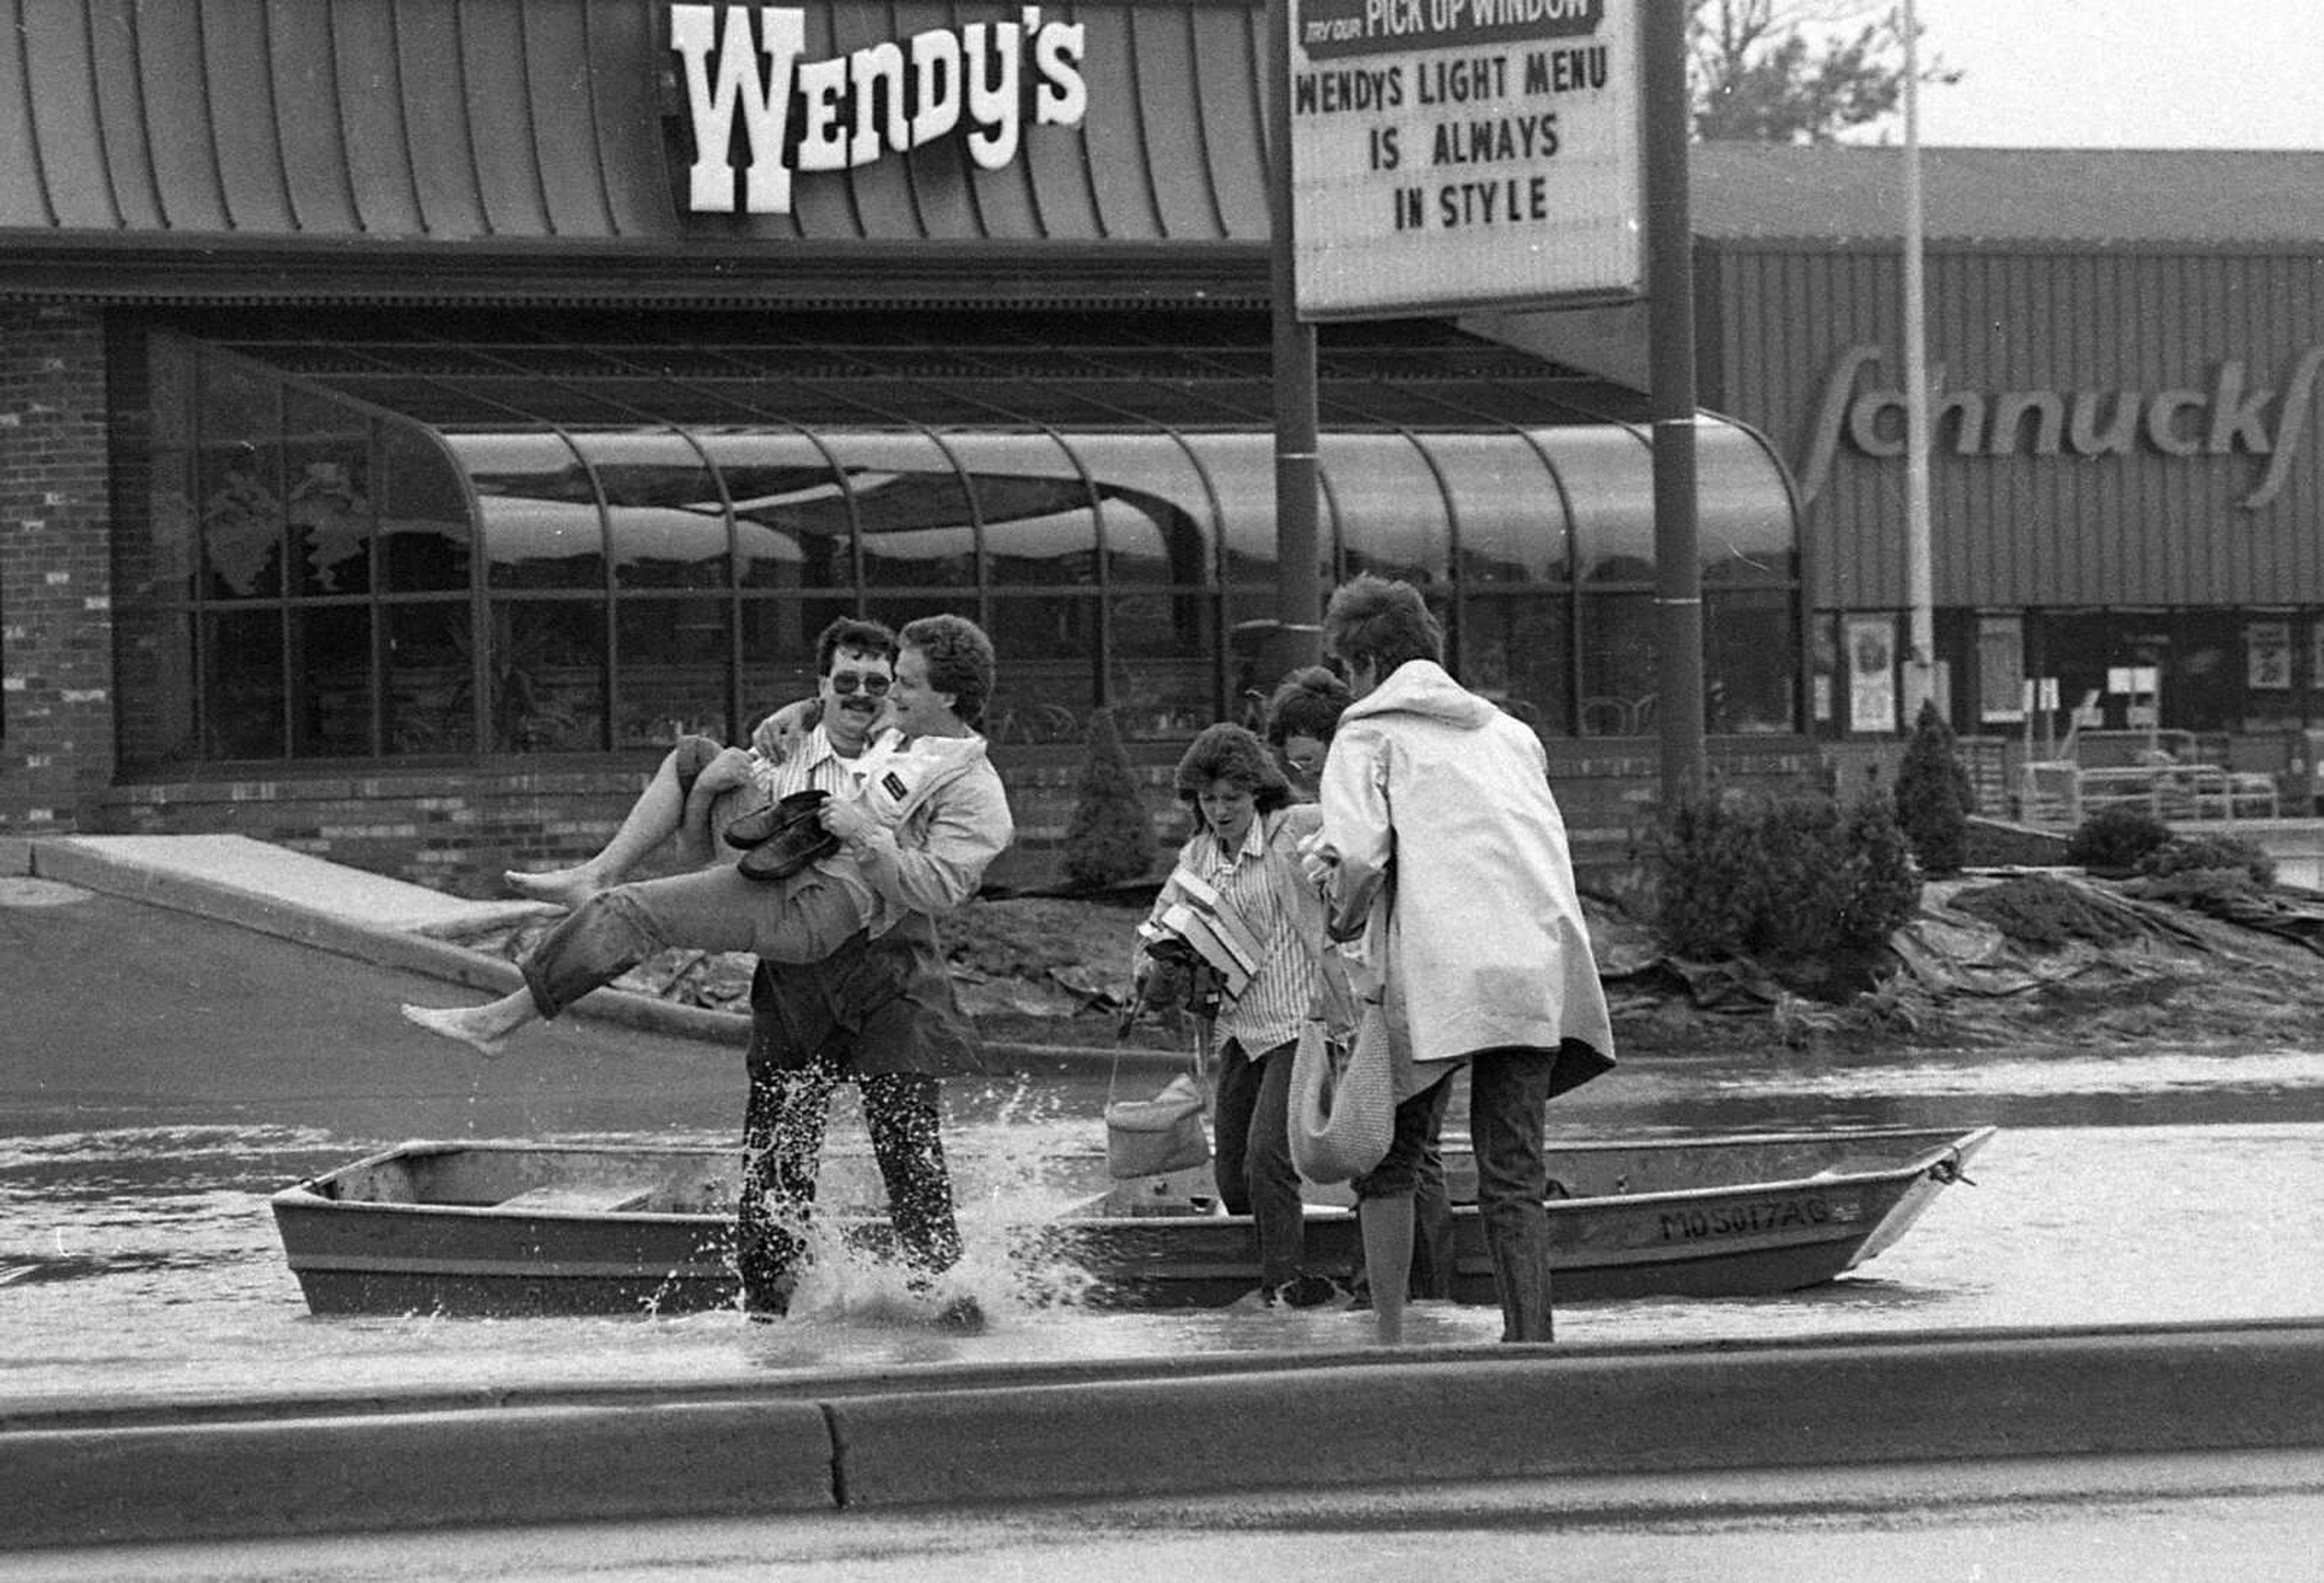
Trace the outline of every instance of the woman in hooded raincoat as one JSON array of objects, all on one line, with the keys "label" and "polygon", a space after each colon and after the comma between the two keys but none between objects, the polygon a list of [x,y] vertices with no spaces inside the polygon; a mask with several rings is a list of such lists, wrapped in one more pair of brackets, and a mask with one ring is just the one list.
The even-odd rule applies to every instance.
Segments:
[{"label": "woman in hooded raincoat", "polygon": [[1479,1172],[1479,1202],[1508,1341],[1552,1339],[1544,1127],[1545,1101],[1612,1065],[1611,1024],[1575,886],[1565,829],[1547,778],[1545,751],[1533,731],[1457,684],[1443,667],[1441,630],[1411,584],[1363,575],[1337,590],[1325,614],[1325,644],[1347,668],[1354,699],[1342,714],[1321,777],[1323,823],[1309,867],[1330,897],[1333,936],[1365,939],[1365,958],[1379,970],[1397,1074],[1397,1137],[1381,1165],[1357,1183],[1380,1340],[1401,1339],[1401,1303],[1381,1301],[1412,1257],[1414,1170],[1443,1084],[1464,1063],[1471,1072],[1471,1133]]}]

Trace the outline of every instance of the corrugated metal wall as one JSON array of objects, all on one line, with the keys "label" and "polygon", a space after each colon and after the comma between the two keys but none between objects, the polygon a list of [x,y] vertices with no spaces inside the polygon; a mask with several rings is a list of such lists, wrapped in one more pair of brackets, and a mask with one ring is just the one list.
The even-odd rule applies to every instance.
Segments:
[{"label": "corrugated metal wall", "polygon": [[[2266,454],[2166,456],[2138,434],[2126,455],[2035,454],[2023,439],[2006,455],[1956,455],[1950,421],[1932,446],[1933,596],[1938,606],[2210,605],[2324,603],[2324,389],[2295,377],[2309,352],[2324,345],[2324,250],[2151,252],[1941,249],[1928,256],[1927,355],[1946,392],[1976,391],[1991,400],[2006,391],[2101,392],[2093,412],[2104,426],[2118,392],[2198,391],[2202,403],[2176,419],[2181,433],[2208,440],[2221,364],[2243,364],[2245,400],[2272,391],[2256,412],[2266,438],[2293,450],[2282,485],[2264,506],[2245,506],[2271,466]],[[1853,392],[1902,388],[1901,265],[1893,250],[1722,244],[1702,250],[1711,276],[1714,405],[1764,429],[1814,495],[1807,512],[1816,609],[1895,608],[1906,603],[1904,460],[1866,456],[1842,437],[1819,480],[1817,432],[1829,383],[1856,346],[1877,347],[1880,360],[1857,371]],[[1893,411],[1883,432],[1902,433]]]}]

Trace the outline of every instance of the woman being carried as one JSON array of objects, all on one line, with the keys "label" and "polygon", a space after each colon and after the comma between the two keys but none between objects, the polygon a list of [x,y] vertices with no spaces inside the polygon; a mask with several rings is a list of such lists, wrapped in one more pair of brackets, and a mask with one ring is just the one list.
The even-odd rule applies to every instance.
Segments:
[{"label": "woman being carried", "polygon": [[862,930],[876,935],[908,912],[946,914],[975,892],[986,868],[1014,835],[1005,793],[975,727],[991,694],[995,667],[991,646],[980,628],[958,616],[938,615],[910,622],[900,634],[888,732],[865,750],[857,796],[825,801],[816,817],[843,849],[782,879],[757,880],[737,864],[610,888],[589,897],[520,962],[526,987],[481,1007],[401,1008],[409,1021],[493,1056],[512,1033],[537,1019],[549,1017],[663,948],[747,952],[776,964],[821,962]]}]

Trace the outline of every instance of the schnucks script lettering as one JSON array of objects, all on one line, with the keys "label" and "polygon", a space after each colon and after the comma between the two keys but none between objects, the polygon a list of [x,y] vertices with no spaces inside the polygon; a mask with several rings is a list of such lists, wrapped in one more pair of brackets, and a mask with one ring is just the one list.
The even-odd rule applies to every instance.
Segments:
[{"label": "schnucks script lettering", "polygon": [[736,173],[729,157],[739,113],[750,154],[741,184],[742,209],[754,213],[789,213],[793,173],[850,169],[926,145],[965,127],[969,154],[982,170],[1001,170],[1016,158],[1024,124],[1075,125],[1084,118],[1089,96],[1081,70],[1086,32],[1083,23],[1042,22],[1039,6],[1024,6],[1014,19],[925,31],[901,42],[882,41],[827,60],[803,61],[805,12],[789,7],[680,4],[671,6],[671,49],[681,58],[696,156],[690,168],[689,207],[697,212],[733,212],[736,207]]},{"label": "schnucks script lettering", "polygon": [[[2270,459],[2261,479],[2239,504],[2249,511],[2265,507],[2280,494],[2309,422],[2319,372],[2324,372],[2324,342],[2301,355],[2281,391],[2248,384],[2245,362],[2227,359],[2216,366],[2209,389],[2079,391],[2015,390],[1987,393],[1944,389],[1945,369],[1937,364],[1930,372],[1930,428],[1933,448],[1950,429],[1952,454],[1963,456],[2128,455],[2139,442],[2159,454],[2182,457],[2243,453]],[[1804,502],[1821,493],[1842,438],[1861,455],[1886,458],[1903,455],[1904,391],[1899,388],[1857,388],[1859,374],[1880,363],[1883,353],[1875,345],[1856,345],[1837,360],[1819,400],[1799,478]]]}]

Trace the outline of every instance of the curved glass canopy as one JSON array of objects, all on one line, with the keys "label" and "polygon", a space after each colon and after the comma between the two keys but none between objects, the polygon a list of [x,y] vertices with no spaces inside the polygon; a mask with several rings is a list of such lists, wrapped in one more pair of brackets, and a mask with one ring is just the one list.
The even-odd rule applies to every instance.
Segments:
[{"label": "curved glass canopy", "polygon": [[[1239,711],[1275,678],[1258,675],[1276,572],[1275,476],[1265,323],[1244,315],[1082,324],[890,315],[678,341],[630,325],[436,325],[429,340],[387,325],[287,338],[156,338],[156,386],[185,404],[156,430],[152,546],[180,568],[133,618],[197,658],[184,709],[142,756],[234,759],[606,751],[661,742],[681,726],[732,738],[767,706],[812,688],[814,635],[837,614],[969,613],[993,635],[1002,667],[990,732],[996,741],[1076,740],[1090,711],[1110,705],[1127,736],[1178,735]],[[1319,359],[1321,575],[1375,572],[1420,584],[1446,618],[1455,672],[1548,734],[1633,734],[1651,729],[1654,680],[1652,463],[1637,394],[1435,326],[1332,327]],[[1797,730],[1801,640],[1797,516],[1783,470],[1756,434],[1709,417],[1697,428],[1712,731]]]}]

